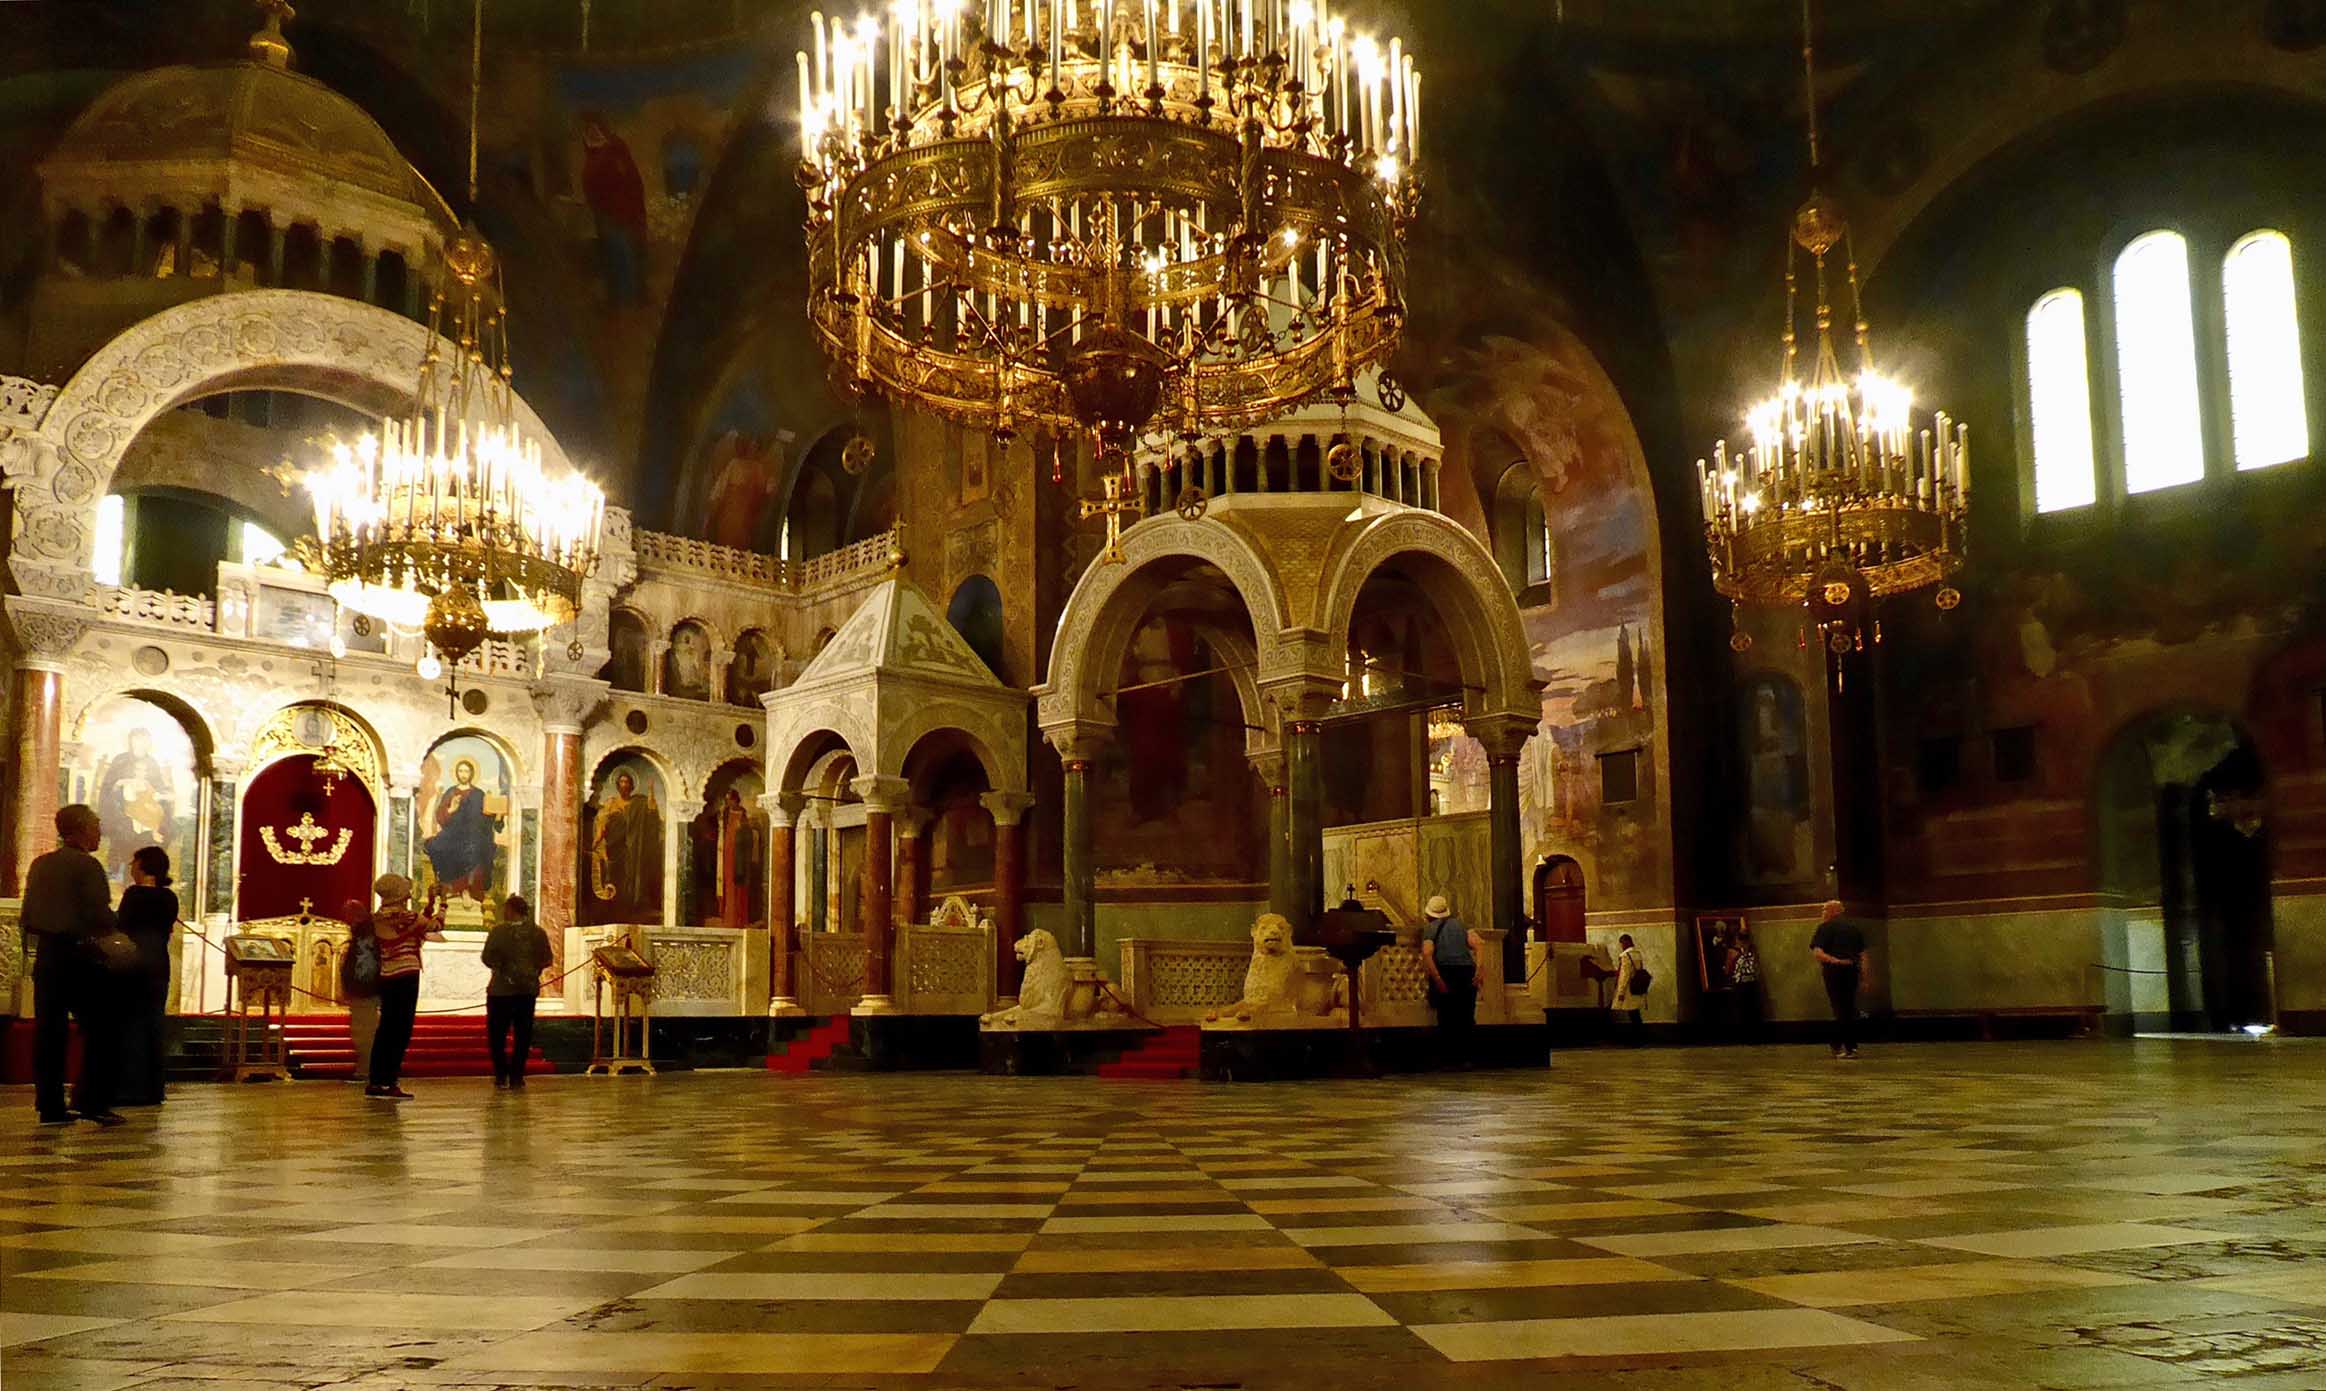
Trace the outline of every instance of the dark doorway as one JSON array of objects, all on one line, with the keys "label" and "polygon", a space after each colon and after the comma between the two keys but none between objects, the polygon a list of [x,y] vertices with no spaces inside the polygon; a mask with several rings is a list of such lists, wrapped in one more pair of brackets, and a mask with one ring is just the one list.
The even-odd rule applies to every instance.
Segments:
[{"label": "dark doorway", "polygon": [[1546,942],[1580,943],[1586,940],[1586,889],[1581,866],[1569,856],[1550,856],[1537,865],[1534,875],[1535,920],[1539,936]]},{"label": "dark doorway", "polygon": [[2218,715],[2177,714],[2158,717],[2130,731],[2110,752],[2103,773],[2102,867],[2110,887],[2133,903],[2154,902],[2163,924],[2163,968],[2173,1028],[2221,1033],[2274,1022],[2270,975],[2273,929],[2264,767],[2244,734]]}]

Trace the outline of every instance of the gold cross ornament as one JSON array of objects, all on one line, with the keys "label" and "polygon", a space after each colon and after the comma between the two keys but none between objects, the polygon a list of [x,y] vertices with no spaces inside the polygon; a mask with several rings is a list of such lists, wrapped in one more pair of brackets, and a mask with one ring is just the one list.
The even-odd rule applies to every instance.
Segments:
[{"label": "gold cross ornament", "polygon": [[1080,504],[1080,515],[1085,519],[1103,515],[1106,521],[1107,543],[1099,558],[1103,563],[1122,564],[1127,558],[1120,545],[1123,517],[1141,511],[1140,500],[1127,488],[1127,475],[1110,473],[1103,477],[1104,500],[1085,499]]}]

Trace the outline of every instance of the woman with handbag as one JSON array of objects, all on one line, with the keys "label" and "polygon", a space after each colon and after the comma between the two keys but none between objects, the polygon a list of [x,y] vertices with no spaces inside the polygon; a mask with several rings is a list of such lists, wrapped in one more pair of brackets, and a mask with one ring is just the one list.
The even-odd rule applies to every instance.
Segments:
[{"label": "woman with handbag", "polygon": [[348,948],[340,963],[340,993],[347,1004],[354,1059],[349,1082],[369,1084],[370,1059],[380,1023],[380,953],[370,914],[361,900],[349,899],[342,906],[342,917],[351,928]]},{"label": "woman with handbag", "polygon": [[1629,1042],[1638,1043],[1643,1026],[1642,1005],[1653,979],[1646,967],[1644,957],[1629,934],[1620,934],[1618,941],[1619,949],[1614,966],[1615,994],[1610,1007],[1615,1017],[1629,1020]]},{"label": "woman with handbag", "polygon": [[172,888],[170,856],[160,846],[144,846],[133,853],[129,865],[130,886],[124,889],[117,912],[117,927],[136,944],[137,969],[120,977],[122,1054],[118,1084],[120,1104],[160,1105],[165,1095],[167,1008],[171,969],[169,949],[181,906]]}]

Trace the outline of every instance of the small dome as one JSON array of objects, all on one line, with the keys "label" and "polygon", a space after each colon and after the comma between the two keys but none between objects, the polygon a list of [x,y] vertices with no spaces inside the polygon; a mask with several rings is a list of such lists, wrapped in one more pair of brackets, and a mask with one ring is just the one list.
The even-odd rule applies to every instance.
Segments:
[{"label": "small dome", "polygon": [[[362,109],[324,84],[289,69],[290,49],[272,15],[266,28],[251,39],[249,57],[231,64],[167,67],[134,75],[107,89],[71,126],[40,166],[53,197],[100,189],[121,201],[186,194],[270,206],[281,223],[310,219],[327,228],[362,226],[346,196],[350,189],[375,212],[402,212],[449,233],[458,223],[435,189],[405,160],[383,129]],[[299,190],[312,188],[317,206],[301,207]],[[363,193],[402,207],[381,208]]]}]

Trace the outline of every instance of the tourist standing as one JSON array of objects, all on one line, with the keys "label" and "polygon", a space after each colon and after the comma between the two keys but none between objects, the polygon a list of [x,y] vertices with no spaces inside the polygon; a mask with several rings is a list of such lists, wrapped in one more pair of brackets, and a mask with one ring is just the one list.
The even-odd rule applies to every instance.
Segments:
[{"label": "tourist standing", "polygon": [[1740,1037],[1757,1038],[1765,1012],[1761,971],[1756,948],[1747,925],[1739,923],[1730,950],[1730,991],[1734,1013],[1733,1022]]},{"label": "tourist standing", "polygon": [[1619,934],[1618,951],[1614,965],[1615,992],[1611,1012],[1631,1024],[1627,1040],[1634,1044],[1640,1042],[1644,1026],[1642,1006],[1653,977],[1646,968],[1644,955],[1629,934]]},{"label": "tourist standing", "polygon": [[409,1099],[411,1094],[399,1086],[402,1066],[412,1034],[420,986],[422,942],[433,936],[441,940],[432,900],[427,912],[415,912],[409,905],[414,886],[407,877],[391,873],[380,876],[373,887],[380,904],[371,919],[380,957],[379,1021],[368,1072],[367,1097],[395,1100]]},{"label": "tourist standing", "polygon": [[342,916],[351,929],[348,948],[340,963],[340,989],[349,1011],[350,1034],[354,1058],[348,1081],[369,1085],[370,1060],[380,1020],[380,953],[370,914],[362,902],[350,898],[342,906]]},{"label": "tourist standing", "polygon": [[167,1009],[171,970],[169,948],[181,907],[172,887],[171,862],[164,848],[148,845],[134,851],[127,867],[131,883],[123,892],[118,909],[118,926],[137,946],[137,970],[125,985],[121,1029],[123,1048],[118,1092],[124,1105],[160,1105],[165,1094]]},{"label": "tourist standing", "polygon": [[1477,962],[1484,949],[1482,940],[1451,912],[1450,902],[1442,894],[1432,896],[1424,906],[1425,922],[1421,944],[1422,963],[1430,984],[1431,1002],[1436,1012],[1441,1043],[1448,1058],[1466,1066],[1475,1012]]},{"label": "tourist standing", "polygon": [[1844,904],[1829,900],[1823,907],[1822,920],[1812,937],[1811,953],[1821,967],[1825,988],[1836,1022],[1830,1050],[1836,1059],[1853,1060],[1858,1058],[1859,993],[1867,948],[1863,927],[1844,916]]},{"label": "tourist standing", "polygon": [[[526,1064],[530,1056],[536,1005],[541,986],[541,975],[555,959],[547,934],[534,922],[527,900],[512,894],[504,902],[501,922],[490,931],[482,949],[481,962],[492,972],[487,995],[488,1036],[497,1089],[523,1089]],[[514,1053],[506,1047],[514,1031]]]},{"label": "tourist standing", "polygon": [[[94,941],[116,925],[109,883],[95,853],[102,841],[101,820],[90,806],[74,803],[58,810],[53,820],[60,845],[34,859],[25,876],[20,912],[20,929],[33,957],[35,1028],[36,1109],[41,1124],[65,1124],[78,1115],[107,1127],[125,1120],[112,1109],[114,1079],[119,1053],[112,1004],[119,992],[94,957]],[[72,1021],[80,1024],[84,1058],[72,1108],[67,1108],[65,1086]]]}]

